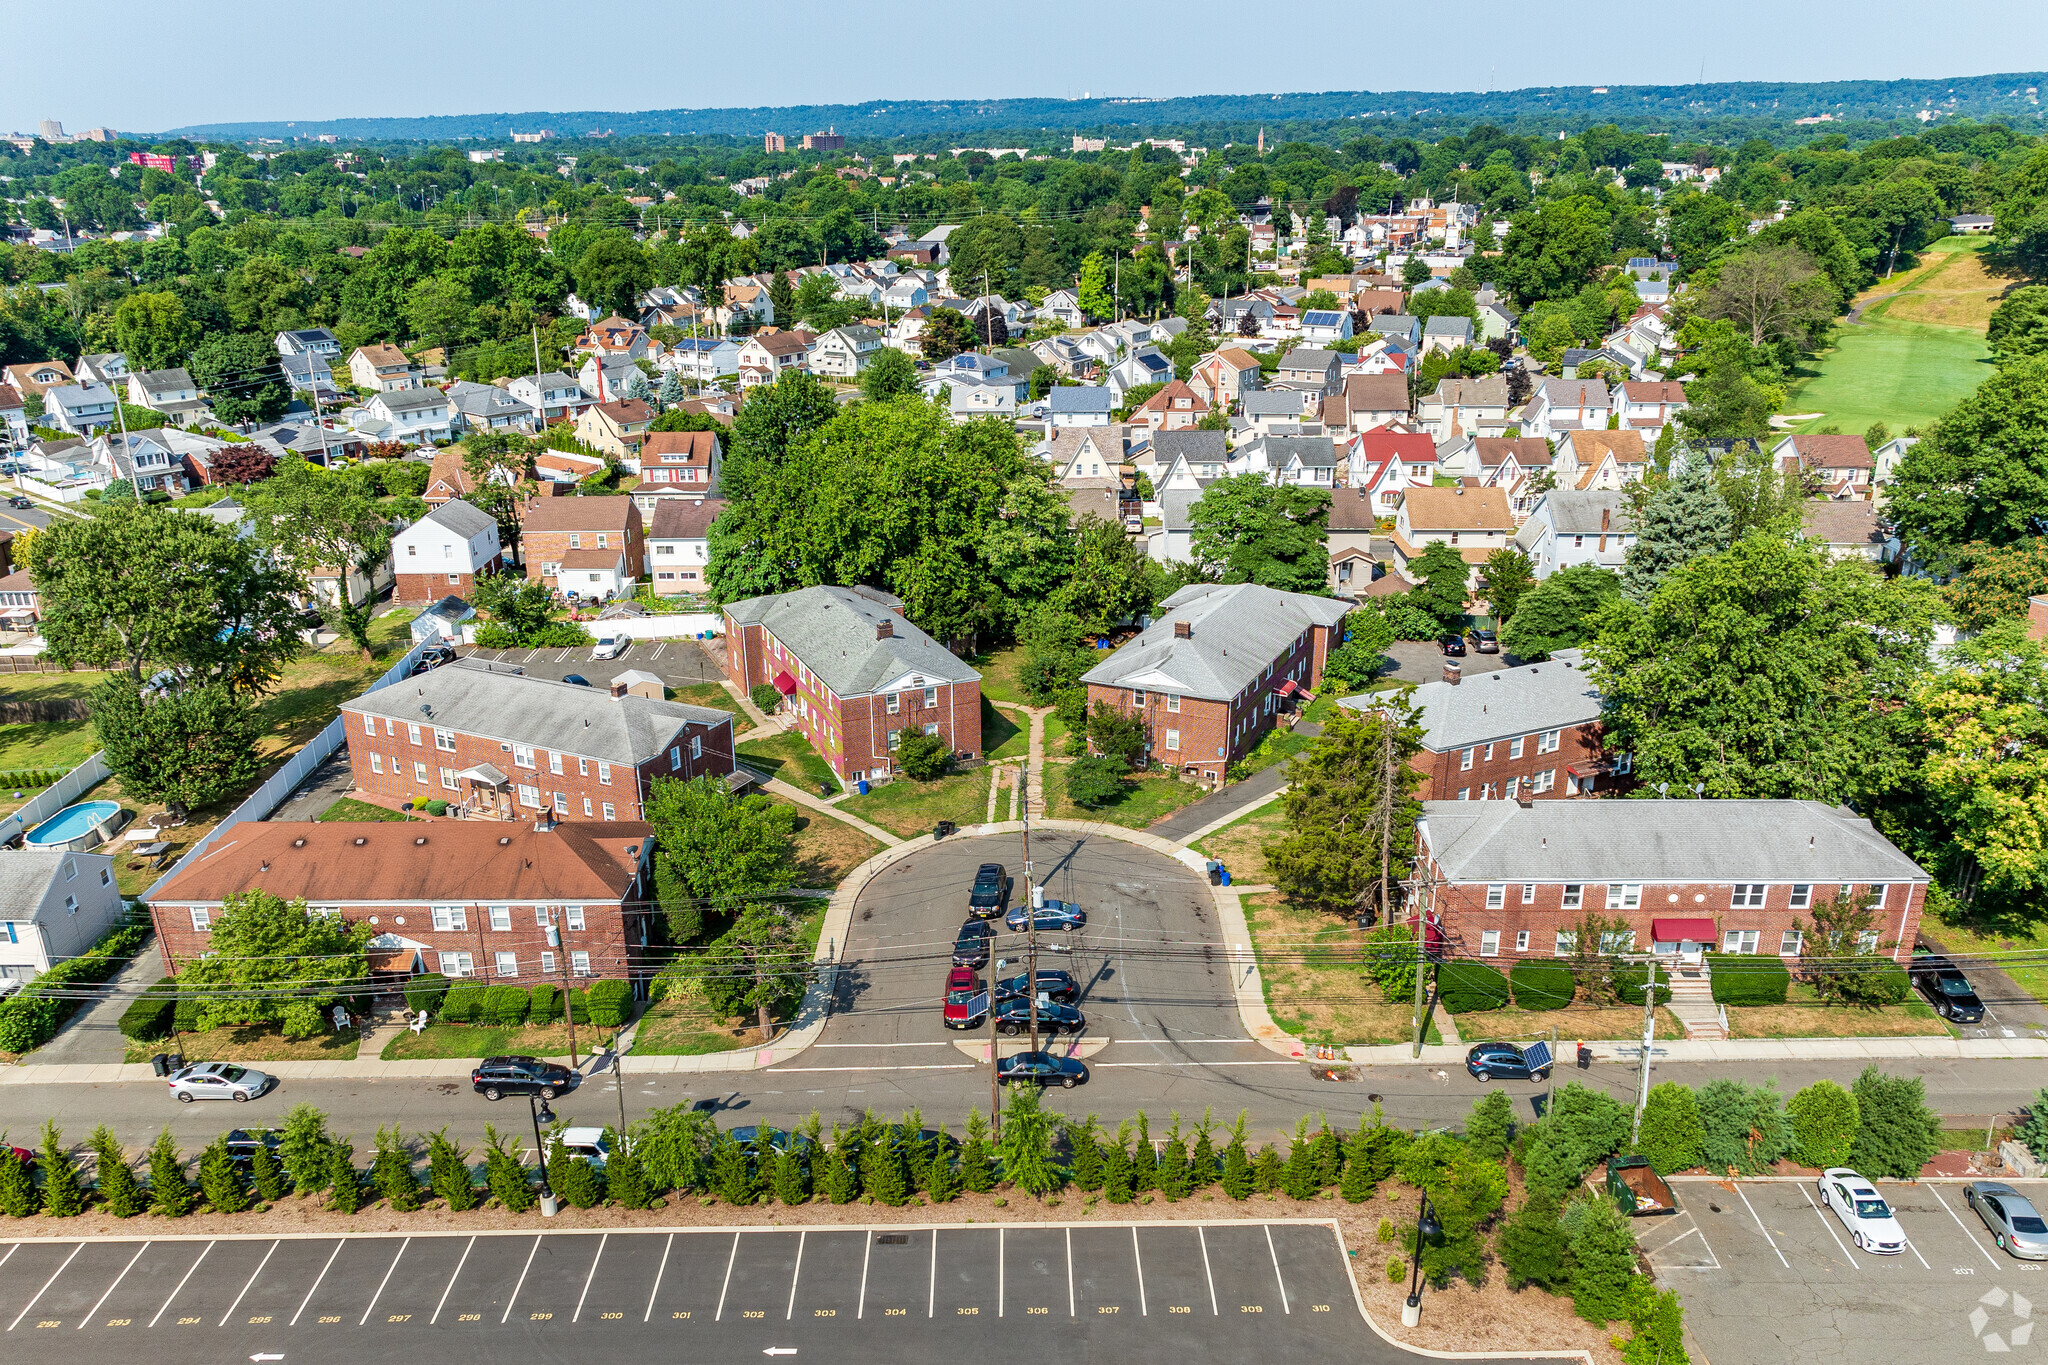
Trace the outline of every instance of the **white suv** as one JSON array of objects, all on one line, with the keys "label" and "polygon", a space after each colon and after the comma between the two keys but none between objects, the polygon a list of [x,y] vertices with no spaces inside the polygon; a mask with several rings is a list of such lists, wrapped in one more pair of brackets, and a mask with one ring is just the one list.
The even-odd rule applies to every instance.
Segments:
[{"label": "white suv", "polygon": [[1905,1250],[1905,1234],[1883,1198],[1867,1180],[1850,1168],[1829,1168],[1818,1181],[1822,1203],[1832,1209],[1851,1234],[1854,1242],[1862,1250],[1878,1254],[1899,1255]]}]

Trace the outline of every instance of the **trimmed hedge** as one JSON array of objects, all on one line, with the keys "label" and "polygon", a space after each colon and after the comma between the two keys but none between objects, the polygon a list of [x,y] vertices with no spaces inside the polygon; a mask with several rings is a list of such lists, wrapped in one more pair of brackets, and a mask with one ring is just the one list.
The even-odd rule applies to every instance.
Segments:
[{"label": "trimmed hedge", "polygon": [[[620,979],[602,979],[592,983],[586,990],[590,1021],[598,1027],[617,1028],[623,1025],[632,1008],[632,988],[630,982]],[[1489,1008],[1494,1007],[1481,1005],[1472,1008]],[[1505,998],[1503,982],[1503,1003]]]},{"label": "trimmed hedge", "polygon": [[501,1026],[517,1026],[525,1021],[530,1001],[530,990],[506,984],[486,987],[483,1011],[486,1022]]},{"label": "trimmed hedge", "polygon": [[423,1010],[431,1013],[439,1009],[450,985],[448,978],[440,973],[425,973],[412,978],[404,987],[404,996],[408,1010],[416,1012]]},{"label": "trimmed hedge", "polygon": [[83,1001],[46,998],[44,991],[85,984],[103,984],[125,967],[146,939],[147,929],[138,923],[112,929],[84,954],[57,963],[0,1004],[0,1050],[22,1054],[48,1041]]},{"label": "trimmed hedge", "polygon": [[[1638,1008],[1644,1004],[1644,979],[1639,964],[1616,963],[1614,975],[1617,995],[1622,1004]],[[1657,1000],[1660,1004],[1668,1002],[1671,996],[1669,985],[1671,973],[1660,963],[1655,968],[1655,980],[1658,984]]]},{"label": "trimmed hedge", "polygon": [[1785,1003],[1791,978],[1782,961],[1775,956],[1743,954],[1709,953],[1704,956],[1710,973],[1712,998],[1716,1003],[1741,1006],[1777,1005]]},{"label": "trimmed hedge", "polygon": [[1510,974],[1515,1002],[1521,1009],[1534,1011],[1564,1008],[1569,1005],[1576,992],[1576,978],[1568,967],[1556,962],[1526,961],[1513,965]]},{"label": "trimmed hedge", "polygon": [[1486,1011],[1504,1007],[1509,1001],[1509,982],[1503,974],[1485,963],[1469,961],[1446,961],[1438,969],[1439,998],[1444,1008],[1452,1014]]},{"label": "trimmed hedge", "polygon": [[439,1017],[448,1022],[457,1023],[473,1023],[478,1021],[486,993],[486,988],[476,984],[466,982],[452,986],[441,1002]]},{"label": "trimmed hedge", "polygon": [[176,986],[174,977],[166,976],[150,987],[123,1012],[118,1024],[121,1033],[132,1040],[145,1043],[161,1040],[169,1035],[177,1003],[173,996]]},{"label": "trimmed hedge", "polygon": [[543,983],[532,988],[528,1018],[533,1024],[544,1025],[559,1022],[562,1016],[561,992],[554,984]]}]

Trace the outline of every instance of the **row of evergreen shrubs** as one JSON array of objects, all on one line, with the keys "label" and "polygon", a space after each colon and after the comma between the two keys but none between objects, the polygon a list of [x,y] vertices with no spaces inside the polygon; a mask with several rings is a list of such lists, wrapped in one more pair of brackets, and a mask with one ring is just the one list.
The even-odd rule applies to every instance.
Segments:
[{"label": "row of evergreen shrubs", "polygon": [[1704,957],[1709,970],[1712,998],[1716,1003],[1741,1006],[1785,1004],[1791,980],[1790,972],[1778,957],[1746,954],[1708,953]]},{"label": "row of evergreen shrubs", "polygon": [[[1514,965],[1507,976],[1486,963],[1469,960],[1444,961],[1437,974],[1441,1005],[1454,1015],[1506,1007],[1511,997],[1524,1010],[1560,1009],[1571,1003],[1577,984],[1571,968],[1555,962],[1523,962]],[[1622,1004],[1639,1007],[1644,1003],[1645,979],[1632,969],[1615,975],[1615,990]],[[1669,998],[1669,972],[1660,965],[1656,969],[1656,979],[1660,984],[1659,1000]]]},{"label": "row of evergreen shrubs", "polygon": [[125,1010],[118,1023],[120,1033],[132,1040],[145,1043],[158,1041],[170,1035],[177,1002],[173,996],[176,986],[175,977],[165,976],[151,986]]},{"label": "row of evergreen shrubs", "polygon": [[105,982],[125,967],[145,941],[147,926],[138,923],[120,926],[106,934],[84,954],[58,963],[0,1003],[0,1052],[24,1053],[47,1042],[82,1001],[52,997],[46,992]]},{"label": "row of evergreen shrubs", "polygon": [[[562,991],[548,982],[530,988],[467,982],[451,984],[439,977],[434,985],[422,987],[417,993],[422,1003],[414,1005],[415,991],[407,989],[408,1007],[433,1010],[445,1022],[509,1027],[527,1023],[542,1025],[558,1022],[562,1016]],[[568,992],[573,1022],[605,1028],[621,1027],[632,1010],[632,987],[626,980],[599,979],[583,989]],[[424,1003],[437,996],[437,1004]]]},{"label": "row of evergreen shrubs", "polygon": [[65,769],[19,769],[0,771],[0,788],[21,789],[52,785],[65,775]]},{"label": "row of evergreen shrubs", "polygon": [[[1939,1118],[1926,1106],[1922,1079],[1888,1076],[1869,1066],[1849,1090],[1831,1081],[1814,1082],[1784,1102],[1772,1085],[1753,1085],[1731,1078],[1716,1079],[1698,1090],[1669,1081],[1651,1088],[1636,1149],[1664,1174],[1702,1167],[1714,1174],[1755,1175],[1768,1173],[1782,1157],[1818,1169],[1848,1165],[1870,1178],[1914,1179],[1939,1148]],[[1627,1107],[1619,1106],[1626,1131]]]}]

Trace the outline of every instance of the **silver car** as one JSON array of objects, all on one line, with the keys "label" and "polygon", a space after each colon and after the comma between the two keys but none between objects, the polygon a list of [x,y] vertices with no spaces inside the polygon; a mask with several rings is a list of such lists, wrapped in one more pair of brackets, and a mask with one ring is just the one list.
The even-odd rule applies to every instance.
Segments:
[{"label": "silver car", "polygon": [[205,1062],[187,1066],[168,1078],[169,1091],[179,1102],[189,1103],[195,1100],[229,1100],[244,1102],[263,1094],[275,1084],[274,1077],[228,1062]]},{"label": "silver car", "polygon": [[2027,1198],[2006,1184],[1988,1181],[1974,1181],[1965,1187],[1965,1200],[1978,1214],[1992,1234],[1999,1247],[2017,1259],[2048,1260],[2048,1225]]}]

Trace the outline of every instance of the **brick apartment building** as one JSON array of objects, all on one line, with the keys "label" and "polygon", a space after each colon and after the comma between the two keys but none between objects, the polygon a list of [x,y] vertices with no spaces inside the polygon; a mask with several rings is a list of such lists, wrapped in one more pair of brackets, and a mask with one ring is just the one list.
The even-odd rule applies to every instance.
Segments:
[{"label": "brick apartment building", "polygon": [[791,593],[751,598],[724,606],[727,674],[743,689],[769,683],[782,693],[797,718],[797,727],[844,782],[888,776],[896,770],[893,756],[905,734],[920,732],[942,736],[957,756],[980,756],[981,675],[904,617],[900,600],[875,588],[817,586]]},{"label": "brick apartment building", "polygon": [[1259,586],[1199,583],[1178,590],[1159,607],[1153,624],[1083,676],[1090,709],[1101,703],[1145,720],[1149,760],[1210,781],[1221,781],[1229,764],[1255,748],[1278,714],[1317,686],[1349,603]]},{"label": "brick apartment building", "polygon": [[558,820],[630,821],[640,819],[651,782],[657,777],[729,776],[735,766],[731,716],[724,711],[632,695],[615,683],[610,693],[595,688],[528,676],[482,663],[461,661],[347,701],[341,708],[355,790],[380,804],[395,806],[409,798],[446,800],[463,815],[498,820],[530,818],[550,810]]},{"label": "brick apartment building", "polygon": [[1570,954],[1572,930],[1588,912],[1625,921],[1633,938],[1610,945],[1610,950],[1679,954],[1704,950],[1794,958],[1801,949],[1800,931],[1793,926],[1842,888],[1872,895],[1877,913],[1874,946],[1901,962],[1911,956],[1929,876],[1862,818],[1845,809],[1810,801],[1756,799],[1569,802],[1426,802],[1418,824],[1418,864],[1435,882],[1429,907],[1442,926],[1452,953],[1482,958],[1545,958]]},{"label": "brick apartment building", "polygon": [[[571,977],[623,977],[636,974],[648,936],[652,830],[645,823],[431,823],[242,821],[196,861],[176,874],[148,904],[169,972],[211,950],[211,929],[229,896],[258,889],[376,927],[369,954],[373,972],[400,975],[427,970],[528,985]],[[557,929],[558,945],[547,943],[549,923]]]},{"label": "brick apartment building", "polygon": [[542,484],[543,492],[526,503],[520,524],[520,557],[528,579],[537,579],[565,595],[600,597],[634,582],[645,562],[642,514],[632,498],[624,496],[549,496],[554,485]]},{"label": "brick apartment building", "polygon": [[[1602,752],[1601,698],[1584,670],[1580,650],[1564,650],[1545,663],[1502,669],[1465,677],[1458,662],[1445,660],[1443,680],[1417,686],[1406,699],[1422,712],[1423,746],[1410,762],[1424,777],[1416,796],[1423,801],[1549,799],[1612,793],[1627,784],[1628,758]],[[1367,693],[1341,699],[1339,705],[1363,711],[1376,711],[1378,694]]]},{"label": "brick apartment building", "polygon": [[432,603],[448,596],[473,597],[476,576],[499,572],[503,562],[496,519],[460,498],[450,498],[393,538],[391,550],[395,601],[407,603]]}]

